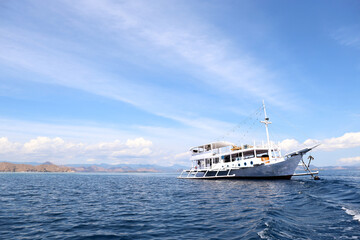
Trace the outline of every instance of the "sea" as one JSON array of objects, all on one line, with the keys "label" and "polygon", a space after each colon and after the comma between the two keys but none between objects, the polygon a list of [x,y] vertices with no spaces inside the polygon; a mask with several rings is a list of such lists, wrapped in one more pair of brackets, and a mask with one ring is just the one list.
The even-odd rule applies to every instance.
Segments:
[{"label": "sea", "polygon": [[327,239],[360,239],[360,171],[342,171],[320,171],[320,180],[316,181],[307,176],[284,180],[200,180],[176,179],[177,174],[144,173],[118,174],[68,173],[0,173],[0,239],[228,239],[309,239],[314,240]]}]

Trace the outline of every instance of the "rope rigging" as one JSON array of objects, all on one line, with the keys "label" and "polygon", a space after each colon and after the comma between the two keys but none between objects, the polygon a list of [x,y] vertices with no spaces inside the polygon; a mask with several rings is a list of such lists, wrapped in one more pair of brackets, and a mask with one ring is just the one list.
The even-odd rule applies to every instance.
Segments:
[{"label": "rope rigging", "polygon": [[224,141],[226,137],[228,137],[232,134],[237,131],[249,122],[250,124],[250,126],[248,126],[247,130],[243,131],[243,133],[239,135],[240,140],[241,139],[245,139],[245,136],[247,136],[252,128],[258,123],[262,114],[263,106],[261,106],[252,113],[247,117],[228,131],[223,135],[217,138],[216,137],[216,141]]}]

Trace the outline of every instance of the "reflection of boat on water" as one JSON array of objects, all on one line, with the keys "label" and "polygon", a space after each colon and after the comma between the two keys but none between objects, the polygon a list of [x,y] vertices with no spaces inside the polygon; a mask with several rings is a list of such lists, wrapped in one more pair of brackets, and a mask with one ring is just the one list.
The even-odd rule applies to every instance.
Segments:
[{"label": "reflection of boat on water", "polygon": [[[265,116],[265,120],[260,122],[265,123],[267,138],[267,143],[259,145],[254,144],[250,145],[237,146],[229,142],[221,141],[190,148],[191,155],[192,167],[190,170],[184,170],[178,178],[201,179],[240,178],[269,179],[289,179],[293,176],[310,175],[317,179],[315,176],[319,172],[311,172],[309,168],[311,157],[308,164],[304,163],[303,156],[318,145],[282,155],[280,148],[274,144],[269,140],[268,125],[271,124],[266,114],[265,104],[263,102],[263,108]],[[295,174],[295,170],[299,164],[300,161],[307,172],[300,174]]]}]

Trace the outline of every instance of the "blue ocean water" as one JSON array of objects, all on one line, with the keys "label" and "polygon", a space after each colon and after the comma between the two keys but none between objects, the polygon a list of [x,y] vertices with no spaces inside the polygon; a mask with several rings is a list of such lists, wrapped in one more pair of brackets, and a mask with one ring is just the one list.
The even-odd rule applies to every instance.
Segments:
[{"label": "blue ocean water", "polygon": [[322,171],[320,181],[311,180],[307,177],[273,181],[265,180],[195,180],[177,179],[175,174],[90,174],[68,173],[0,173],[0,239],[7,239],[327,239],[360,239],[360,172],[338,171]]}]

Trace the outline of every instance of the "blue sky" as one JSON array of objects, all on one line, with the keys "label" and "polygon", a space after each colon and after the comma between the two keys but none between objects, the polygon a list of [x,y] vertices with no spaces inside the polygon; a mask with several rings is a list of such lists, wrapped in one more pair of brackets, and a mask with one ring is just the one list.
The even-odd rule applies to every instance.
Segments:
[{"label": "blue sky", "polygon": [[259,122],[264,116],[257,110],[265,99],[271,121],[270,134],[273,141],[280,142],[284,152],[318,142],[323,144],[314,152],[316,166],[360,164],[360,23],[360,3],[355,1],[70,1],[1,1],[0,9],[0,160],[15,161],[52,161],[59,164],[76,163],[153,163],[161,165],[188,164],[186,151],[191,147],[220,139],[239,143],[266,140],[264,128]]}]

